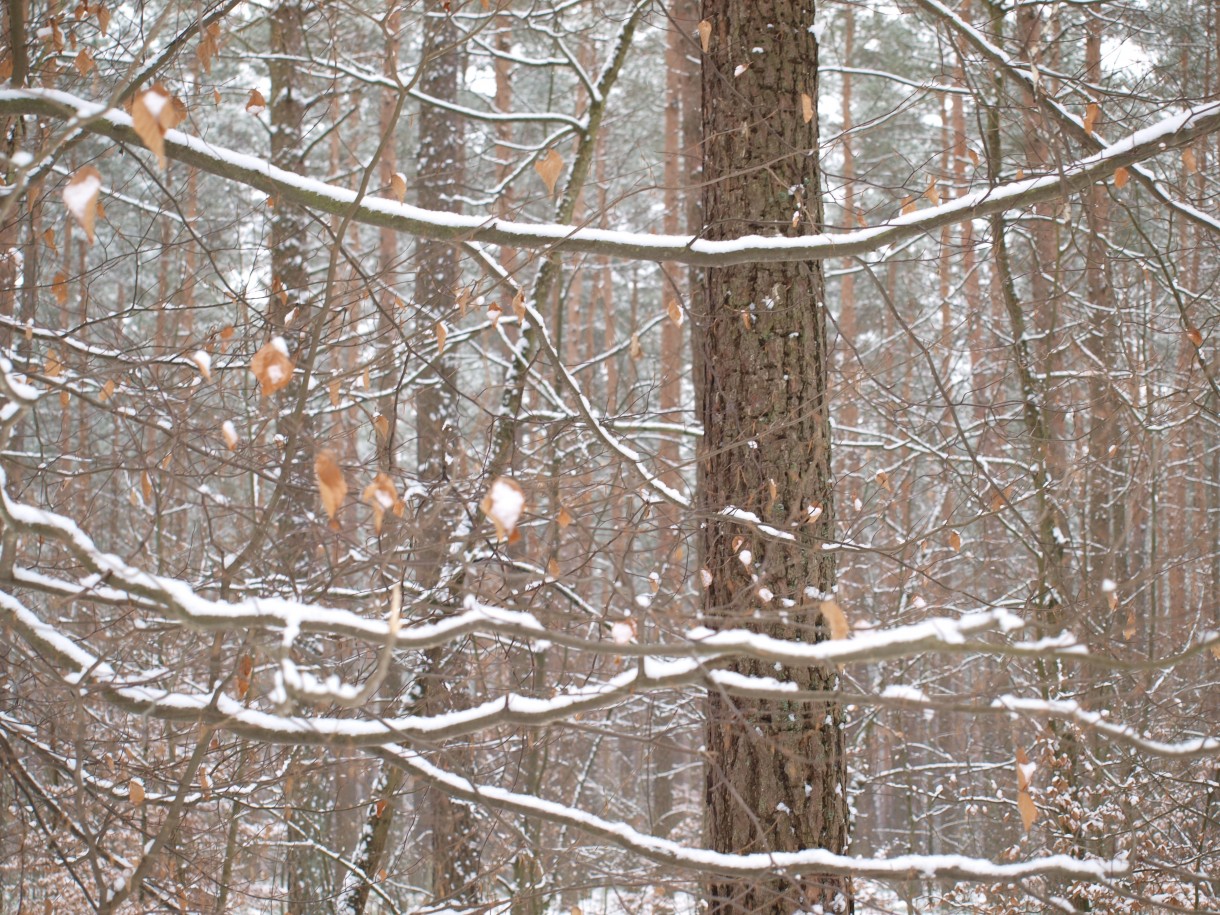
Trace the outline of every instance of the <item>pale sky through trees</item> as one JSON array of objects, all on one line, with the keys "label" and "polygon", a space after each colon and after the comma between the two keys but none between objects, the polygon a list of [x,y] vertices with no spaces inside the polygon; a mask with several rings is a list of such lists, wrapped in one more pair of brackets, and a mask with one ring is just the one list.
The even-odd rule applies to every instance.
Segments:
[{"label": "pale sky through trees", "polygon": [[1220,306],[1220,2],[1209,0],[482,0],[79,3],[9,0],[0,56],[0,912],[642,914],[1220,912]]}]

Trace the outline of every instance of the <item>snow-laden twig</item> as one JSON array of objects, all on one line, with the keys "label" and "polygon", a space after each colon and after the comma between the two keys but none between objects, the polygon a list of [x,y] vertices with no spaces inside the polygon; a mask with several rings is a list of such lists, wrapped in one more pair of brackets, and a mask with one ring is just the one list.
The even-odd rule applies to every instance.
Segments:
[{"label": "snow-laden twig", "polygon": [[[166,156],[215,175],[254,188],[288,203],[417,236],[452,241],[477,241],[519,248],[583,252],[613,257],[712,266],[746,263],[842,258],[863,255],[943,226],[1056,199],[1083,190],[1110,177],[1118,167],[1130,167],[1220,129],[1219,101],[1179,111],[1051,174],[1021,179],[969,193],[939,205],[897,216],[886,223],[842,233],[819,233],[794,237],[750,236],[721,241],[555,224],[530,224],[429,210],[382,198],[358,199],[354,191],[280,169],[258,157],[217,146],[177,130],[168,130],[164,138]],[[79,119],[86,130],[137,146],[141,145],[128,114],[52,89],[0,90],[0,116],[38,115],[63,120]]]},{"label": "snow-laden twig", "polygon": [[1125,859],[1080,859],[1065,855],[1054,855],[1022,862],[1004,864],[960,855],[900,855],[889,858],[862,858],[835,854],[823,849],[747,854],[731,854],[687,846],[638,831],[625,823],[611,820],[542,798],[475,783],[437,767],[413,751],[387,745],[378,749],[375,754],[451,795],[475,803],[572,827],[662,864],[699,872],[746,877],[764,877],[779,874],[824,874],[889,879],[950,879],[981,882],[1013,881],[1034,877],[1053,877],[1094,882],[1123,875],[1130,869]]}]

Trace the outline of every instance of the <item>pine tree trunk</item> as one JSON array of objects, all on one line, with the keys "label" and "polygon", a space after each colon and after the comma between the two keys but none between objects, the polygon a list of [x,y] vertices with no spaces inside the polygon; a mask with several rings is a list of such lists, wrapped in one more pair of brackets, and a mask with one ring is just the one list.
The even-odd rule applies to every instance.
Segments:
[{"label": "pine tree trunk", "polygon": [[[751,264],[708,270],[702,418],[706,435],[700,465],[706,564],[712,580],[705,594],[706,618],[722,627],[744,627],[775,637],[819,641],[830,637],[819,601],[834,586],[835,556],[821,547],[833,534],[824,284],[820,262]],[[822,217],[817,150],[817,45],[812,30],[816,5],[810,0],[703,0],[703,16],[712,26],[703,66],[704,210],[707,237],[722,239],[753,233],[790,237],[819,231]],[[839,854],[847,842],[846,765],[840,705],[832,702],[789,703],[734,700],[714,692],[708,696],[706,735],[706,812],[710,846],[721,852],[744,853],[822,848]],[[845,877],[777,874],[764,880],[717,878],[706,889],[711,913],[788,913],[821,904],[827,912],[851,911],[850,888]],[[741,660],[731,668],[742,674],[776,677],[812,691],[836,688],[837,675],[827,668],[787,668]],[[795,542],[765,538],[719,514],[729,505],[753,513],[767,524],[795,533]]]}]

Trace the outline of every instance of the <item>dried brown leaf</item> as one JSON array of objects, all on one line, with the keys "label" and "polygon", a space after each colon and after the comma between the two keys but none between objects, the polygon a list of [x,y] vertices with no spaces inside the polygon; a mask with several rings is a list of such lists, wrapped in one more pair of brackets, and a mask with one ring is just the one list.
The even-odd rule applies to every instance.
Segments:
[{"label": "dried brown leaf", "polygon": [[63,190],[63,198],[68,211],[84,231],[90,244],[94,242],[94,228],[99,208],[98,199],[102,183],[100,172],[90,164],[77,170]]},{"label": "dried brown leaf", "polygon": [[850,633],[850,627],[840,606],[833,600],[820,602],[820,610],[829,630],[831,639],[836,640],[846,639]]},{"label": "dried brown leaf", "polygon": [[563,158],[554,148],[550,148],[545,155],[535,162],[535,169],[547,188],[550,195],[554,196],[558,179],[563,169]]},{"label": "dried brown leaf", "polygon": [[336,518],[348,491],[348,487],[341,469],[332,451],[326,450],[320,453],[315,460],[315,474],[324,509],[333,523],[337,523]]},{"label": "dried brown leaf", "polygon": [[282,338],[276,337],[266,344],[254,355],[249,368],[259,382],[262,396],[267,397],[286,387],[292,380],[294,365],[287,353],[287,348]]}]

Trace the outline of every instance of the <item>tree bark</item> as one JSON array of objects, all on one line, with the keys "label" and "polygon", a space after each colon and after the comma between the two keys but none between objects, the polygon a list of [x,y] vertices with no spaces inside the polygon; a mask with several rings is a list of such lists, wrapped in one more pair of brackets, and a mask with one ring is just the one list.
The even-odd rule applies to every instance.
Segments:
[{"label": "tree bark", "polygon": [[[705,435],[700,471],[706,565],[712,579],[705,592],[705,614],[713,625],[746,628],[775,637],[819,641],[830,637],[820,602],[835,585],[835,555],[821,546],[833,536],[824,283],[820,261],[786,264],[749,264],[708,270],[706,288],[708,312],[701,412]],[[817,51],[813,0],[703,0],[703,18],[712,25],[703,67],[704,209],[707,237],[725,239],[748,233],[793,236],[817,232],[822,225],[817,120],[803,117],[817,102]],[[707,697],[705,790],[708,840],[716,851],[742,853],[821,848],[840,854],[847,844],[846,764],[840,705],[832,702],[789,703],[735,700],[713,692]],[[706,888],[710,913],[790,913],[820,904],[827,913],[852,911],[850,883],[844,877],[777,874],[764,880],[716,878]],[[776,669],[761,662],[739,661],[731,669],[744,674],[776,677],[808,690],[834,689],[836,672],[818,667]],[[719,513],[730,506],[753,513],[765,523],[795,533],[795,542],[765,539]]]}]

